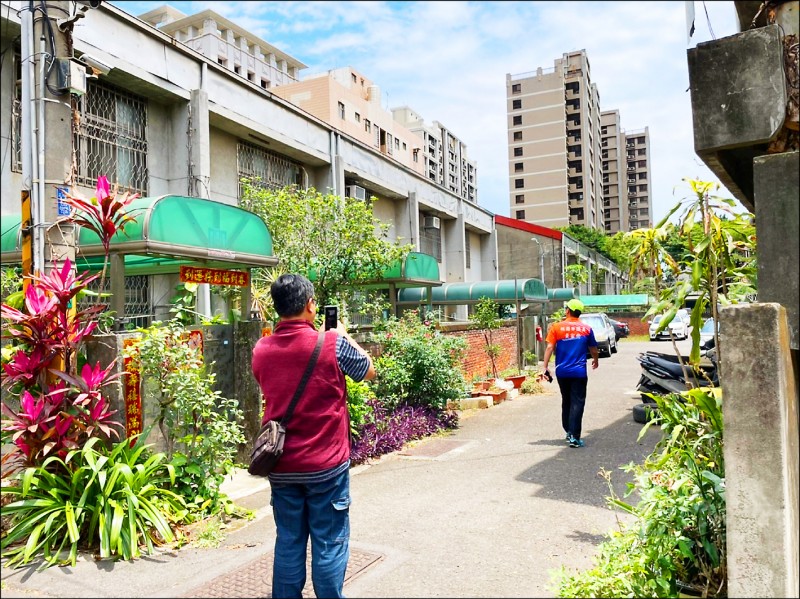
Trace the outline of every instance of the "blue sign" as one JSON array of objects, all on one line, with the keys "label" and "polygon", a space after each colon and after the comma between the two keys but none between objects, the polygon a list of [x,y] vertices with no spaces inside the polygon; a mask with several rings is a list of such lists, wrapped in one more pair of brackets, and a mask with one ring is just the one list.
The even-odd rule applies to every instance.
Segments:
[{"label": "blue sign", "polygon": [[57,187],[56,190],[57,208],[57,212],[59,216],[71,216],[71,207],[65,202],[66,198],[69,188],[65,187]]}]

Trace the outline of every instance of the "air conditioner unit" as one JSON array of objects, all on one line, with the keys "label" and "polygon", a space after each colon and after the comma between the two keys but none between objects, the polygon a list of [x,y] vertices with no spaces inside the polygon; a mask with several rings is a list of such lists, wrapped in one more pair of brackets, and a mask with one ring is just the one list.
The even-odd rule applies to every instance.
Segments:
[{"label": "air conditioner unit", "polygon": [[435,216],[424,216],[424,222],[423,227],[426,229],[440,229],[440,218]]},{"label": "air conditioner unit", "polygon": [[354,198],[360,200],[366,200],[366,192],[365,188],[355,185],[345,186],[345,196],[347,197]]}]

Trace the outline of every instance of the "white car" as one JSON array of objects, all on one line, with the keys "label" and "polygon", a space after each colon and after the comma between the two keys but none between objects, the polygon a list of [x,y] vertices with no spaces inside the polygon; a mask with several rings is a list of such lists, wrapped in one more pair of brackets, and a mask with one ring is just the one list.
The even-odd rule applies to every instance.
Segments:
[{"label": "white car", "polygon": [[681,308],[676,314],[668,326],[657,332],[664,315],[656,315],[650,323],[649,328],[649,336],[651,341],[662,339],[670,339],[670,331],[675,339],[682,340],[688,338],[691,332],[691,327],[689,314],[687,310]]},{"label": "white car", "polygon": [[583,322],[591,326],[598,345],[598,352],[602,355],[611,356],[611,354],[617,352],[617,342],[614,327],[605,313],[587,313],[580,315],[579,319]]}]

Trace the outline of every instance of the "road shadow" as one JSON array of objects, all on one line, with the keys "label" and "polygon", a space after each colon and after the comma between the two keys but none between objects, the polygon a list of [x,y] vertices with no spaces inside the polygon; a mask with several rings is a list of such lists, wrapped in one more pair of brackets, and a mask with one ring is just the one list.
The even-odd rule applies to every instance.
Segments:
[{"label": "road shadow", "polygon": [[598,507],[607,507],[607,499],[611,494],[608,483],[600,474],[602,469],[611,473],[611,485],[616,495],[629,503],[635,503],[639,500],[635,493],[628,496],[628,483],[634,482],[632,474],[621,470],[622,466],[632,463],[641,464],[652,452],[661,435],[661,427],[651,426],[642,439],[637,440],[643,426],[633,421],[631,409],[614,422],[603,428],[594,430],[584,436],[585,448],[570,448],[563,437],[531,441],[530,446],[559,446],[563,448],[554,455],[529,467],[516,476],[515,480],[536,485],[537,489],[532,495],[554,501],[561,501]]}]

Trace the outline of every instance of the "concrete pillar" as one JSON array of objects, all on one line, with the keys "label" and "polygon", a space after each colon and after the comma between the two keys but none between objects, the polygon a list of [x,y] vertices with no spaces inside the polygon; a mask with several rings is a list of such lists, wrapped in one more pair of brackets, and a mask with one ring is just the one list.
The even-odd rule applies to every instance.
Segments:
[{"label": "concrete pillar", "polygon": [[727,306],[720,310],[720,345],[723,350],[723,381],[724,453],[726,478],[728,594],[732,597],[800,597],[798,569],[798,485],[800,481],[798,474],[798,401],[795,370],[789,345],[789,333],[786,310],[778,303]]},{"label": "concrete pillar", "polygon": [[[72,114],[68,95],[56,96],[49,92],[48,85],[41,85],[40,65],[47,59],[44,55],[52,53],[56,58],[70,58],[72,54],[67,42],[67,34],[56,27],[56,20],[64,18],[70,14],[70,2],[62,1],[47,2],[47,16],[39,12],[34,12],[34,45],[36,69],[35,86],[36,90],[35,97],[39,100],[38,111],[43,111],[43,117],[38,120],[37,135],[39,159],[43,164],[34,176],[39,186],[39,201],[44,227],[44,246],[43,267],[47,273],[54,267],[59,268],[68,259],[75,264],[75,227],[70,223],[57,223],[64,215],[59,197],[60,193],[56,188],[67,189],[66,181],[71,180],[72,154]],[[42,39],[48,39],[51,31],[54,48],[48,42],[42,43]],[[55,76],[51,76],[48,82],[51,88],[55,83]],[[45,25],[46,18],[50,20],[50,28]]]}]

